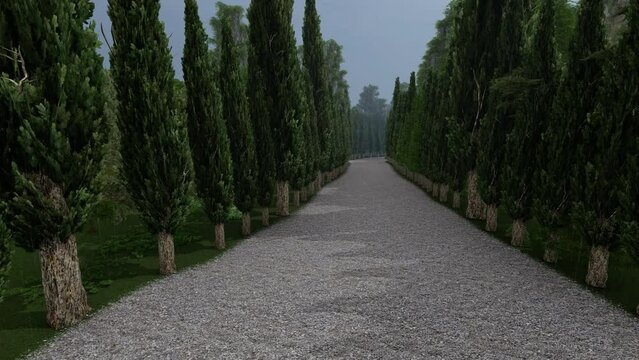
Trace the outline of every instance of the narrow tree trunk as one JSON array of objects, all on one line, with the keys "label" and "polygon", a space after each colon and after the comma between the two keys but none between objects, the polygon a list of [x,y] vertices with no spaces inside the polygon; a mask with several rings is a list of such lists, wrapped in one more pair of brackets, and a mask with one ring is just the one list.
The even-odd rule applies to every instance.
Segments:
[{"label": "narrow tree trunk", "polygon": [[595,245],[591,247],[591,252],[586,280],[587,284],[593,287],[601,288],[605,288],[607,284],[608,274],[609,246],[603,245]]},{"label": "narrow tree trunk", "polygon": [[446,185],[442,184],[441,186],[440,184],[440,189],[439,198],[440,202],[446,203],[448,200],[448,192],[449,190],[448,185]]},{"label": "narrow tree trunk", "polygon": [[477,192],[480,205],[480,219],[485,221],[487,219],[488,213],[487,215],[488,210],[488,206],[479,195]]},{"label": "narrow tree trunk", "polygon": [[289,195],[288,182],[284,181],[277,181],[277,212],[279,216],[289,216]]},{"label": "narrow tree trunk", "polygon": [[440,188],[440,184],[438,183],[433,183],[432,196],[435,198],[437,198],[439,194]]},{"label": "narrow tree trunk", "polygon": [[71,235],[66,242],[62,242],[57,239],[42,244],[40,251],[41,270],[44,295],[47,307],[47,322],[53,329],[59,329],[76,324],[91,311],[87,301],[87,295],[82,283],[75,236]]},{"label": "narrow tree trunk", "polygon": [[251,235],[251,216],[250,212],[244,212],[242,215],[242,235],[246,237]]},{"label": "narrow tree trunk", "polygon": [[262,207],[261,212],[261,218],[262,226],[269,226],[270,224],[270,211],[268,207]]},{"label": "narrow tree trunk", "polygon": [[301,191],[301,201],[303,202],[307,202],[308,200],[308,191],[309,193],[308,187],[303,187]]},{"label": "narrow tree trunk", "polygon": [[300,206],[300,199],[301,195],[299,190],[294,190],[293,193],[293,206],[298,207]]},{"label": "narrow tree trunk", "polygon": [[466,213],[467,218],[472,219],[479,219],[481,216],[481,206],[479,202],[479,196],[477,190],[477,175],[475,171],[469,171],[467,180],[468,184],[468,202],[467,206]]},{"label": "narrow tree trunk", "polygon": [[453,200],[452,205],[454,209],[459,209],[461,206],[461,196],[460,192],[456,191],[453,194]]},{"label": "narrow tree trunk", "polygon": [[559,238],[556,232],[551,231],[548,236],[545,246],[545,250],[543,260],[548,263],[553,264],[557,263],[558,259],[557,248]]},{"label": "narrow tree trunk", "polygon": [[158,241],[159,261],[161,275],[168,275],[172,274],[176,272],[175,258],[175,254],[173,236],[167,232],[163,231],[157,235]]},{"label": "narrow tree trunk", "polygon": [[513,221],[511,237],[511,244],[516,247],[520,247],[524,245],[525,237],[525,224],[523,219],[517,219]]},{"label": "narrow tree trunk", "polygon": [[486,211],[486,219],[485,230],[489,232],[494,232],[497,230],[498,218],[498,209],[497,205],[493,204],[487,206]]},{"label": "narrow tree trunk", "polygon": [[433,182],[429,179],[427,179],[426,182],[426,189],[429,194],[432,194],[433,190]]},{"label": "narrow tree trunk", "polygon": [[320,191],[323,185],[322,182],[322,173],[323,172],[319,171],[318,172],[316,183],[316,193]]},{"label": "narrow tree trunk", "polygon": [[215,225],[215,245],[218,250],[222,250],[226,248],[225,241],[225,236],[224,223],[220,223]]}]

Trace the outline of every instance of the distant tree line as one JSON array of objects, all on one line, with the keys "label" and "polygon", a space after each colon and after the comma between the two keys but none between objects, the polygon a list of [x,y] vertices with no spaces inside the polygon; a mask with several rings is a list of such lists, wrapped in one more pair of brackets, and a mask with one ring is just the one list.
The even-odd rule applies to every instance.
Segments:
[{"label": "distant tree line", "polygon": [[511,239],[513,246],[522,246],[526,240],[526,225],[534,217],[547,231],[544,260],[551,264],[558,261],[559,229],[571,226],[591,248],[586,282],[593,287],[607,287],[609,252],[622,249],[639,257],[639,214],[637,192],[639,147],[639,1],[582,0],[577,4],[564,0],[519,0],[497,1],[453,0],[438,27],[439,33],[429,46],[418,76],[412,75],[408,89],[402,89],[397,80],[387,127],[387,153],[391,161],[442,201],[447,201],[452,191],[452,207],[459,208],[465,196],[467,218],[485,220],[487,231],[496,231],[498,210],[502,207],[513,221]]},{"label": "distant tree line", "polygon": [[243,8],[217,3],[218,15],[210,21],[215,36],[210,39],[199,16],[196,0],[185,0],[185,45],[182,61],[184,82],[176,81],[167,36],[159,18],[160,0],[108,0],[108,13],[112,22],[113,43],[109,44],[111,71],[103,69],[93,17],[94,4],[89,0],[25,1],[0,2],[0,277],[0,301],[13,245],[39,252],[48,322],[55,329],[75,324],[90,311],[81,277],[75,235],[82,229],[104,190],[106,196],[121,189],[157,241],[160,273],[170,274],[176,271],[173,237],[185,222],[192,202],[200,201],[215,230],[215,246],[225,248],[224,222],[232,206],[242,212],[242,234],[251,234],[251,209],[262,208],[262,224],[269,225],[269,208],[275,205],[279,217],[289,215],[289,192],[296,207],[345,171],[351,151],[350,103],[340,47],[335,41],[324,41],[314,0],[307,0],[303,32],[304,47],[300,55],[291,23],[293,0],[252,0],[245,24]]},{"label": "distant tree line", "polygon": [[386,120],[388,113],[388,109],[386,100],[379,97],[379,90],[377,86],[371,85],[367,85],[360,95],[359,103],[351,110],[352,138],[352,154],[354,158],[371,157],[381,156],[385,154],[385,138]]}]

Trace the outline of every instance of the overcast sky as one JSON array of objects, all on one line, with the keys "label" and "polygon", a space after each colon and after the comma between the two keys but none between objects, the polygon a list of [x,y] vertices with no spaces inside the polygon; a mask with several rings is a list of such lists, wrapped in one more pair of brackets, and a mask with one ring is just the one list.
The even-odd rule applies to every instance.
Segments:
[{"label": "overcast sky", "polygon": [[[436,20],[440,19],[449,0],[317,0],[317,6],[322,22],[322,31],[325,39],[334,39],[344,47],[345,68],[348,72],[348,81],[351,87],[351,100],[354,106],[357,102],[362,88],[370,83],[380,87],[381,97],[391,100],[395,76],[400,76],[406,82],[411,71],[416,71],[426,48],[426,43],[434,36]],[[165,23],[166,32],[170,35],[176,75],[181,78],[181,59],[184,43],[183,0],[161,0],[162,6],[160,17]],[[110,23],[107,13],[107,0],[94,0],[96,5],[95,16],[98,32],[102,24],[106,34],[110,37]],[[293,20],[298,41],[301,45],[301,31],[303,20],[304,0],[295,0],[295,10]],[[215,0],[198,0],[201,16],[209,32],[208,21],[215,13]],[[227,4],[241,5],[246,8],[251,0],[226,0]],[[102,53],[108,63],[106,46],[103,46]]]}]

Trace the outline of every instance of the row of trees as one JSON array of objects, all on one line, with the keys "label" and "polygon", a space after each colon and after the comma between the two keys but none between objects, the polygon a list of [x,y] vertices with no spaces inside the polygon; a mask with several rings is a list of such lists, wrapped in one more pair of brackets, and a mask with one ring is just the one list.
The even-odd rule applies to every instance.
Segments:
[{"label": "row of trees", "polygon": [[[216,247],[224,248],[224,222],[231,205],[242,211],[243,235],[250,235],[250,212],[254,206],[262,207],[262,224],[269,225],[269,209],[276,195],[278,216],[289,215],[289,185],[292,189],[294,206],[343,172],[351,151],[348,88],[341,66],[341,48],[334,42],[323,42],[314,0],[306,1],[303,51],[298,51],[291,22],[293,0],[253,0],[248,12],[249,26],[243,24],[236,8],[218,4],[222,10],[214,20],[214,51],[199,16],[196,0],[185,0],[186,43],[183,58],[185,98],[177,92],[168,39],[159,16],[160,0],[109,0],[108,12],[112,22],[113,44],[109,44],[111,71],[105,71],[97,51],[99,44],[91,19],[94,7],[90,0],[62,0],[51,2],[29,0],[0,3],[0,123],[0,190],[2,209],[0,225],[0,288],[3,284],[12,242],[27,249],[39,251],[48,323],[56,329],[76,323],[90,310],[82,283],[74,234],[81,230],[101,192],[97,179],[108,138],[116,131],[123,165],[118,170],[129,197],[149,231],[157,237],[161,274],[176,272],[173,236],[185,222],[193,184],[206,213],[215,227]],[[105,112],[116,110],[116,129],[108,129]],[[108,89],[115,92],[115,109],[106,109]]]},{"label": "row of trees", "polygon": [[593,287],[606,287],[609,252],[623,246],[639,257],[637,171],[639,122],[639,2],[633,1],[615,13],[608,12],[617,25],[625,17],[625,25],[619,33],[606,33],[604,0],[581,0],[576,7],[564,0],[518,0],[496,1],[453,0],[438,27],[440,35],[431,43],[418,76],[412,75],[408,89],[402,90],[397,80],[388,126],[387,151],[392,159],[418,174],[417,180],[445,201],[452,190],[454,207],[459,207],[462,190],[467,192],[467,217],[486,219],[486,231],[496,231],[498,208],[503,205],[512,219],[512,245],[521,246],[525,238],[525,223],[534,216],[548,231],[544,260],[551,263],[557,262],[558,229],[573,225],[592,248],[586,282]]}]

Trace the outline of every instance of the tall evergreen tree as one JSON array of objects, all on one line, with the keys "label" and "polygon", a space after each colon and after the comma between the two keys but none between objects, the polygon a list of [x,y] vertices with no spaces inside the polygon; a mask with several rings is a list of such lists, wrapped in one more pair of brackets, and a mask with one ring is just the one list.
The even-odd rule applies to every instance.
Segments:
[{"label": "tall evergreen tree", "polygon": [[398,76],[395,81],[394,89],[393,93],[393,97],[391,101],[391,109],[388,116],[386,134],[386,147],[388,156],[394,159],[396,158],[396,153],[395,148],[397,141],[397,130],[398,126],[397,121],[397,114],[399,102],[400,92],[400,80]]},{"label": "tall evergreen tree", "polygon": [[320,18],[317,12],[315,0],[306,0],[303,30],[303,40],[304,44],[303,49],[303,62],[308,72],[313,88],[313,100],[317,117],[317,123],[321,155],[321,171],[326,172],[332,170],[331,155],[331,144],[335,135],[331,123],[332,112],[331,93],[327,81],[327,69],[325,61],[325,53],[320,24]]},{"label": "tall evergreen tree", "polygon": [[557,262],[557,255],[558,229],[568,224],[569,220],[568,215],[575,199],[572,188],[582,181],[583,176],[573,171],[585,167],[584,162],[575,167],[574,163],[577,159],[574,152],[583,142],[581,130],[588,121],[588,114],[593,111],[598,90],[602,84],[602,65],[600,56],[595,56],[605,49],[605,33],[603,21],[603,0],[583,0],[579,6],[577,28],[574,34],[565,73],[562,77],[554,103],[552,116],[543,136],[543,141],[538,152],[541,157],[536,184],[534,213],[539,222],[548,229],[544,259],[552,263]]},{"label": "tall evergreen tree", "polygon": [[248,11],[249,27],[249,38],[250,42],[249,51],[248,73],[249,77],[247,88],[250,112],[253,128],[258,167],[257,188],[258,203],[261,207],[262,217],[262,225],[269,225],[269,211],[274,193],[274,185],[276,173],[275,168],[275,147],[273,135],[270,125],[271,117],[274,112],[273,105],[274,99],[273,94],[267,90],[267,86],[271,86],[272,76],[269,72],[272,65],[272,59],[263,57],[269,53],[269,40],[268,35],[270,19],[266,14],[272,9],[267,1],[253,1]]},{"label": "tall evergreen tree", "polygon": [[529,1],[521,0],[508,0],[505,5],[503,17],[503,21],[498,39],[498,64],[495,74],[497,79],[493,81],[488,101],[488,110],[481,122],[479,154],[477,158],[478,190],[483,201],[487,204],[486,215],[486,230],[492,232],[497,231],[497,220],[498,208],[501,202],[501,170],[504,158],[506,136],[513,127],[515,113],[517,109],[516,101],[506,90],[501,88],[508,80],[507,76],[521,66],[525,12]]},{"label": "tall evergreen tree", "polygon": [[[199,16],[197,2],[193,0],[185,0],[185,30],[186,40],[182,62],[187,96],[187,120],[192,159],[195,172],[195,181],[198,193],[203,202],[207,215],[215,225],[215,242],[217,248],[223,249],[225,245],[224,222],[233,199],[233,171],[225,118],[230,122],[234,122],[237,110],[237,106],[231,102],[222,110],[225,99],[221,99],[216,83],[215,68],[207,48],[207,36]],[[242,96],[241,89],[233,89],[230,83],[234,77],[232,65],[226,65],[225,70],[232,73],[222,73],[221,86],[226,91],[233,91],[234,101],[241,101]],[[224,37],[222,44],[222,61],[231,61],[227,41]],[[242,210],[251,205],[249,199],[249,205],[239,202]],[[242,140],[249,142],[251,138]],[[250,176],[246,181],[251,182]]]},{"label": "tall evergreen tree", "polygon": [[93,24],[87,26],[93,14],[93,4],[88,1],[69,1],[43,2],[29,0],[17,2],[5,2],[0,6],[2,15],[12,19],[12,28],[3,30],[4,44],[15,66],[0,69],[4,74],[0,80],[0,101],[3,105],[3,115],[7,115],[11,131],[4,134],[14,137],[9,141],[17,147],[8,160],[14,162],[13,171],[15,182],[3,181],[3,192],[12,188],[14,194],[10,204],[11,228],[18,245],[29,250],[39,250],[45,301],[47,306],[47,323],[56,329],[75,324],[88,313],[87,296],[82,284],[75,235],[83,226],[97,197],[97,191],[93,184],[102,155],[102,119],[104,111],[102,58],[97,54],[98,43]]},{"label": "tall evergreen tree", "polygon": [[255,202],[257,170],[257,165],[254,140],[245,88],[241,75],[238,53],[230,22],[225,21],[222,27],[222,47],[220,75],[220,89],[222,94],[224,114],[228,127],[233,165],[235,204],[243,214],[242,223],[242,233],[246,236],[251,234],[251,221],[250,214]]},{"label": "tall evergreen tree", "polygon": [[278,0],[274,1],[254,0],[249,8],[250,40],[252,46],[251,65],[250,73],[254,72],[260,82],[257,86],[262,86],[262,95],[264,96],[265,106],[260,106],[268,115],[274,147],[275,163],[275,177],[277,182],[278,208],[278,214],[286,217],[289,213],[288,189],[291,178],[297,175],[301,165],[301,149],[297,146],[302,142],[297,138],[302,134],[298,115],[295,108],[299,101],[299,97],[294,94],[298,92],[295,83],[297,79],[296,74],[298,63],[294,32],[291,25],[292,9],[292,0]]},{"label": "tall evergreen tree", "polygon": [[121,136],[121,154],[127,164],[121,169],[127,189],[144,222],[152,233],[157,234],[161,274],[175,273],[175,260],[173,234],[184,221],[188,206],[187,193],[190,181],[190,171],[187,137],[176,112],[174,89],[174,74],[167,36],[159,19],[160,0],[109,0],[108,12],[112,22],[113,45],[110,55],[111,72],[117,92],[118,106],[118,125]]},{"label": "tall evergreen tree", "polygon": [[555,9],[553,0],[542,0],[538,5],[535,21],[532,26],[533,32],[528,48],[522,76],[518,79],[514,79],[513,83],[522,85],[518,95],[519,101],[517,117],[514,126],[507,139],[503,173],[503,196],[506,207],[513,220],[511,241],[514,246],[522,246],[525,238],[525,222],[532,217],[532,203],[534,196],[534,181],[537,168],[537,162],[533,160],[533,167],[530,159],[536,159],[541,140],[541,136],[551,112],[553,98],[555,91],[555,68],[554,13]]}]

